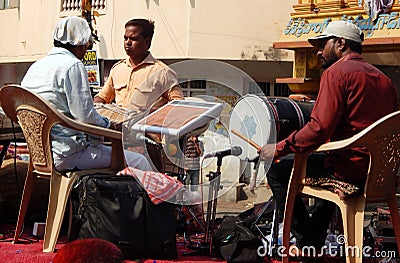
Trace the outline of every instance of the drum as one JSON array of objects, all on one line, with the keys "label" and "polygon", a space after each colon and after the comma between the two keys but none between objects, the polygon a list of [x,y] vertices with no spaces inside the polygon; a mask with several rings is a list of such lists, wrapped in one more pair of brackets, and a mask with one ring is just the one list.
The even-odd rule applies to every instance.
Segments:
[{"label": "drum", "polygon": [[[253,94],[249,94],[240,98],[233,107],[230,114],[229,125],[229,132],[232,146],[239,145],[242,149],[242,153],[238,158],[245,159],[247,158],[252,159],[258,156],[257,150],[255,145],[261,146],[267,143],[275,143],[285,138],[294,131],[301,129],[309,120],[313,106],[312,102],[295,101],[291,99],[283,97],[267,97],[263,95]],[[244,140],[243,138],[251,139],[251,142]]]}]

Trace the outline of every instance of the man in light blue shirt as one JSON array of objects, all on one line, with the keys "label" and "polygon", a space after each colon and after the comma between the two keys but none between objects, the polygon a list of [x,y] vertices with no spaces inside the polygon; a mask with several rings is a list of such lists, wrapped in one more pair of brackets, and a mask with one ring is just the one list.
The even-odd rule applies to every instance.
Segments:
[{"label": "man in light blue shirt", "polygon": [[[91,31],[87,22],[81,17],[67,17],[59,21],[53,33],[54,46],[50,51],[47,56],[34,63],[29,69],[21,83],[23,87],[27,88],[38,94],[49,102],[58,110],[67,116],[78,121],[108,128],[110,124],[109,120],[97,113],[94,107],[86,71],[82,61],[88,47],[92,42]],[[103,168],[111,166],[111,147],[89,141],[84,133],[57,125],[52,128],[52,147],[55,166],[58,170]],[[150,164],[144,156],[136,152],[125,151],[125,158],[128,165],[143,170],[152,170]]]}]

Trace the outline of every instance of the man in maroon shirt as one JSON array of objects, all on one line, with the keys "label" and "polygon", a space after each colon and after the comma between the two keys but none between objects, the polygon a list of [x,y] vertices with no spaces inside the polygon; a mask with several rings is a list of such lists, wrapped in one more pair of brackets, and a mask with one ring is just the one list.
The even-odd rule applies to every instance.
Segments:
[{"label": "man in maroon shirt", "polygon": [[[347,21],[333,21],[326,27],[321,35],[308,39],[309,43],[318,48],[318,55],[325,70],[321,76],[319,93],[312,111],[310,121],[300,130],[294,132],[285,139],[277,143],[274,157],[279,158],[291,153],[304,153],[311,152],[327,141],[335,141],[351,137],[382,117],[396,110],[397,94],[391,80],[384,74],[376,68],[362,59],[361,55],[362,49],[363,33],[357,26]],[[369,157],[366,149],[358,148],[350,150],[337,151],[326,154],[324,167],[321,163],[321,156],[311,155],[310,169],[307,176],[312,176],[317,171],[320,178],[322,169],[325,177],[332,177],[355,185],[362,189],[365,182],[369,161]],[[330,202],[320,202],[312,215],[310,217],[300,196],[295,204],[292,223],[292,232],[295,236],[299,246],[312,246],[319,248],[323,246],[330,220],[335,206]],[[267,177],[280,211],[284,211],[285,201],[291,165],[271,167]],[[260,152],[261,159],[266,160],[270,154],[271,145],[264,145]]]}]

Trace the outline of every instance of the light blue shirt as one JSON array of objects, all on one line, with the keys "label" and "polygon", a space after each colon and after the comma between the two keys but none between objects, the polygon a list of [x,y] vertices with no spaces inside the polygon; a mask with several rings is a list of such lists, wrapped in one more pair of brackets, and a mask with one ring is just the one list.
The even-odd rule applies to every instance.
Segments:
[{"label": "light blue shirt", "polygon": [[[47,56],[34,63],[29,69],[20,85],[38,94],[62,113],[78,121],[108,128],[110,124],[109,120],[98,114],[94,108],[93,101],[85,68],[82,62],[73,54],[69,51],[63,48],[54,47],[50,51]],[[81,132],[63,127],[59,125],[55,125],[51,131],[53,152],[59,155],[66,157],[71,155],[84,149],[90,144],[86,138],[85,134]]]}]

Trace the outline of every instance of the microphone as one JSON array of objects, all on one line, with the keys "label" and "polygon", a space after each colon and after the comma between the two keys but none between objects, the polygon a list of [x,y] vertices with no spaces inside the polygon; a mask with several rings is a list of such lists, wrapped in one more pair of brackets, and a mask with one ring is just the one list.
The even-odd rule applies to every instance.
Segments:
[{"label": "microphone", "polygon": [[204,158],[217,157],[222,157],[220,158],[230,155],[237,156],[241,154],[242,154],[242,148],[239,146],[235,146],[230,149],[223,150],[215,152],[214,152],[204,155]]},{"label": "microphone", "polygon": [[143,133],[137,133],[136,136],[136,140],[141,141],[143,141],[150,144],[157,145],[158,145],[158,143],[142,134]]}]

